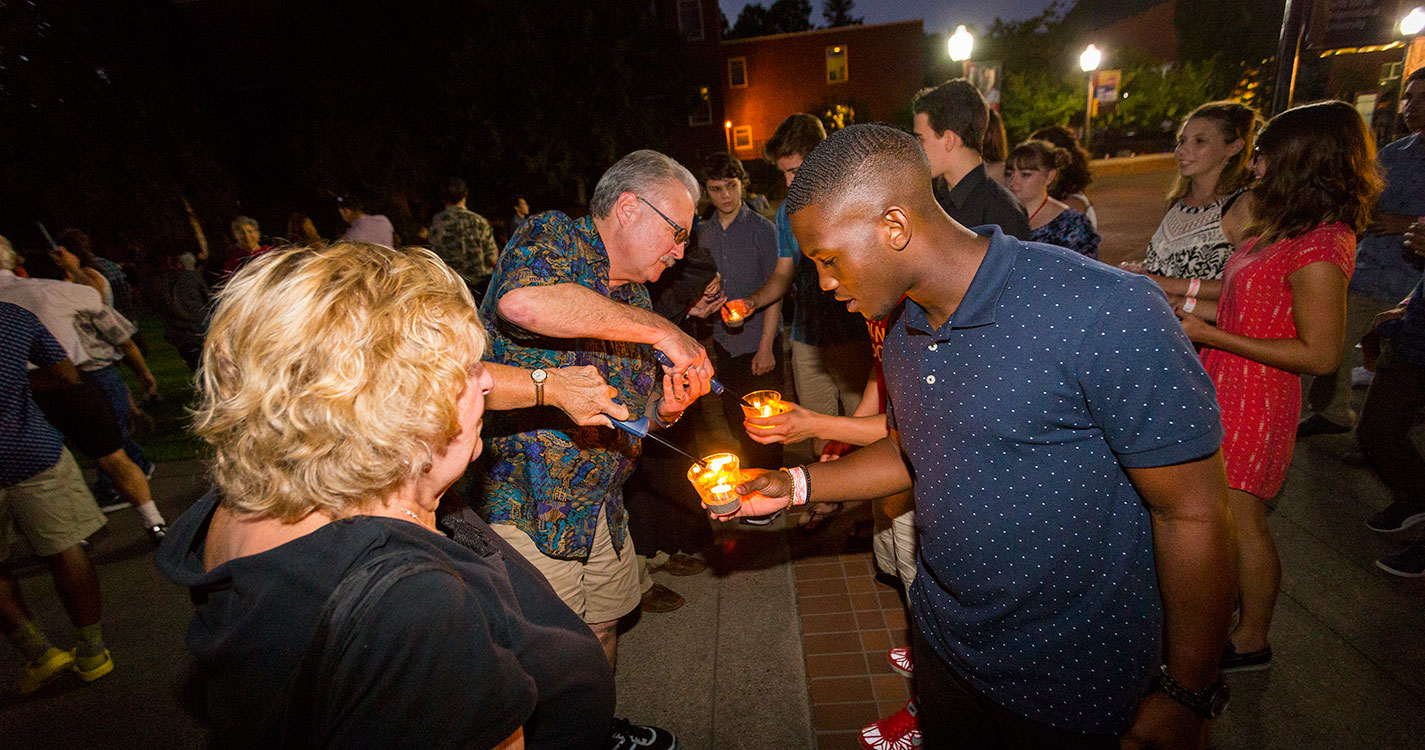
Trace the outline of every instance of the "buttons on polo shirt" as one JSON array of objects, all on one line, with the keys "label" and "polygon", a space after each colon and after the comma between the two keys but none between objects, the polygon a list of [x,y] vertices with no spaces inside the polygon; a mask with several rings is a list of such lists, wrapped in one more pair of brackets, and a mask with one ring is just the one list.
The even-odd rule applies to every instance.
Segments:
[{"label": "buttons on polo shirt", "polygon": [[933,352],[938,350],[938,344],[933,343],[928,346],[928,350]]},{"label": "buttons on polo shirt", "polygon": [[936,377],[933,375],[929,375],[925,377],[925,382],[930,385],[933,385],[936,381]]}]

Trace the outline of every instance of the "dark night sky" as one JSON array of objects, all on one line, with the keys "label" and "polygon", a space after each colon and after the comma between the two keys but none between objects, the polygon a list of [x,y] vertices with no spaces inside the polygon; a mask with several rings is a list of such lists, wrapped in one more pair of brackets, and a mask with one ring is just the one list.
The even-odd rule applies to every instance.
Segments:
[{"label": "dark night sky", "polygon": [[[1007,20],[1020,20],[1034,15],[1048,5],[1049,0],[967,0],[963,2],[948,2],[944,0],[856,0],[854,13],[864,18],[867,24],[882,23],[920,18],[924,20],[924,31],[931,33],[953,29],[955,24],[964,23],[972,29],[987,30],[997,16]],[[720,0],[720,6],[730,22],[735,22],[737,15],[749,0]],[[812,23],[823,25],[820,0],[812,0]],[[771,0],[758,0],[764,5],[769,5]]]}]

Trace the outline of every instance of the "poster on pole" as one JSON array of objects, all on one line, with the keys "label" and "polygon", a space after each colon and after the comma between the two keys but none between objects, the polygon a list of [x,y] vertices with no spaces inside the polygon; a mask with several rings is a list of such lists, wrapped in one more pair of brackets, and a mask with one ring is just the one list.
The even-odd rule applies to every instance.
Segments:
[{"label": "poster on pole", "polygon": [[990,108],[999,111],[1001,107],[1001,92],[1000,85],[1002,69],[1002,61],[967,61],[963,63],[965,76],[980,92],[984,97]]},{"label": "poster on pole", "polygon": [[1121,70],[1113,69],[1096,71],[1094,85],[1094,98],[1100,105],[1116,103],[1119,97],[1122,74]]}]

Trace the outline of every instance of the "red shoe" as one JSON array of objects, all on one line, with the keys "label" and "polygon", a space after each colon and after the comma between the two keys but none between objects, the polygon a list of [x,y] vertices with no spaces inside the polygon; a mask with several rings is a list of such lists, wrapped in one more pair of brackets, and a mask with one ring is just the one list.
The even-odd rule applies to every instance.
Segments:
[{"label": "red shoe", "polygon": [[887,656],[889,662],[893,670],[902,676],[908,678],[913,678],[913,663],[910,649],[905,647],[896,647],[889,650]]},{"label": "red shoe", "polygon": [[913,750],[922,746],[922,736],[916,716],[917,712],[915,701],[911,699],[902,710],[865,727],[860,731],[859,738],[860,745],[867,750]]}]

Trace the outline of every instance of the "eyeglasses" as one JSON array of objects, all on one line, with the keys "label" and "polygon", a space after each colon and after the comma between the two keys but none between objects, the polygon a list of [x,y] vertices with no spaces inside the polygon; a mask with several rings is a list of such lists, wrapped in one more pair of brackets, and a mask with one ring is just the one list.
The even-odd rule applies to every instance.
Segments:
[{"label": "eyeglasses", "polygon": [[657,213],[674,231],[674,240],[675,244],[683,244],[687,242],[689,235],[688,230],[680,226],[650,202],[640,196],[636,196],[638,200],[644,203]]}]

